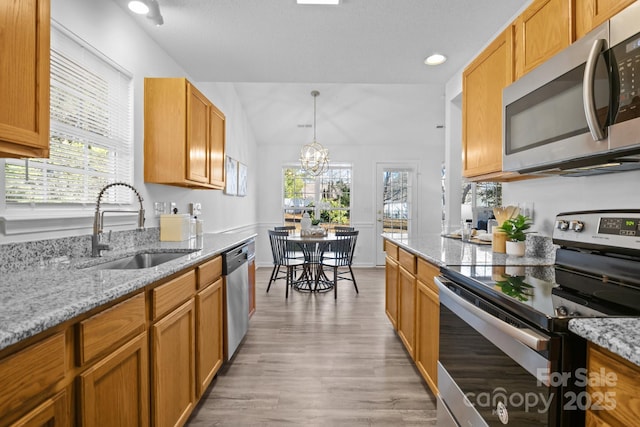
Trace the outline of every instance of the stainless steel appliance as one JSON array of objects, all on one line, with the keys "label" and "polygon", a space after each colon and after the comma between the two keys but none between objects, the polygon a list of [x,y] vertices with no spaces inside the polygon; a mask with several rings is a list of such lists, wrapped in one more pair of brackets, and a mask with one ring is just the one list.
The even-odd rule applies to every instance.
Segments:
[{"label": "stainless steel appliance", "polygon": [[636,76],[640,75],[640,2],[630,6],[503,90],[503,168],[507,171],[580,176],[636,169],[640,168],[640,81]]},{"label": "stainless steel appliance", "polygon": [[561,247],[557,251],[555,265],[543,267],[494,265],[446,267],[436,279],[440,293],[440,329],[438,375],[438,426],[579,426],[584,424],[584,411],[592,402],[585,398],[586,372],[585,368],[586,342],[568,331],[569,319],[582,317],[640,316],[640,210],[624,211],[609,211],[564,212],[557,216],[553,239]]},{"label": "stainless steel appliance", "polygon": [[248,274],[248,244],[244,244],[222,253],[223,261],[223,275],[225,279],[226,311],[225,324],[225,360],[229,360],[232,358],[247,332],[249,324],[249,297]]}]

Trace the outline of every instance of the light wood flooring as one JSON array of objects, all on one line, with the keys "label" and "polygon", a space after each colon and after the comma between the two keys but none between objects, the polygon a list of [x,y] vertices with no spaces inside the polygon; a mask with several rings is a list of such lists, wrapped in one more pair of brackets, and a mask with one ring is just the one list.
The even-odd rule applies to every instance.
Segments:
[{"label": "light wood flooring", "polygon": [[285,299],[284,279],[272,284],[269,294],[265,292],[271,268],[258,268],[256,276],[257,311],[251,319],[248,333],[233,360],[225,364],[187,423],[190,427],[211,426],[415,426],[436,425],[435,399],[422,379],[393,329],[384,312],[384,268],[354,269],[360,293],[356,294],[350,281],[339,282],[337,302],[332,292],[321,294],[308,294],[290,290],[289,299]]}]

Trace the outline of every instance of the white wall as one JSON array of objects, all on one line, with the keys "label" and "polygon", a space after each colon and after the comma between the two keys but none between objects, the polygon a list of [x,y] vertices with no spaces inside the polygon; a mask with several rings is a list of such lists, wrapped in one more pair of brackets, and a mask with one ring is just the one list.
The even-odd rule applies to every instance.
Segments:
[{"label": "white wall", "polygon": [[[417,183],[418,205],[418,218],[415,223],[417,233],[440,232],[441,199],[440,170],[444,155],[444,130],[435,126],[444,123],[443,88],[438,86],[412,85],[414,91],[419,91],[419,101],[408,114],[412,115],[411,119],[420,124],[414,132],[409,134],[392,118],[395,110],[392,104],[387,105],[390,118],[388,122],[371,124],[370,129],[362,129],[359,134],[344,132],[335,134],[337,140],[325,137],[326,124],[318,122],[319,133],[318,140],[329,150],[331,162],[353,164],[352,208],[352,224],[360,230],[354,261],[356,265],[371,266],[376,264],[376,240],[378,236],[376,229],[376,163],[417,162],[419,171]],[[300,141],[299,145],[280,145],[273,143],[264,144],[259,140],[258,151],[260,184],[259,205],[260,234],[266,234],[266,229],[282,223],[281,201],[282,181],[281,175],[283,164],[298,164],[300,148],[309,141]],[[378,89],[373,85],[366,85],[361,103],[366,103],[369,98],[375,99],[377,90],[389,92],[390,88]],[[381,125],[397,135],[399,139],[389,138],[388,133],[376,131]]]},{"label": "white wall", "polygon": [[[134,89],[134,185],[143,196],[148,227],[157,227],[160,221],[154,216],[153,201],[174,201],[181,212],[187,212],[188,202],[202,202],[203,208],[204,231],[211,232],[243,227],[254,227],[257,222],[256,213],[257,176],[256,165],[256,143],[232,83],[206,83],[192,82],[227,116],[226,139],[226,150],[229,155],[248,165],[248,197],[227,196],[216,190],[193,190],[163,185],[145,184],[143,177],[143,77],[189,77],[185,70],[152,41],[125,10],[112,1],[96,0],[54,0],[51,6],[52,18],[132,74]],[[88,206],[74,217],[64,218],[64,226],[57,227],[51,220],[38,220],[43,212],[25,212],[21,215],[37,218],[18,225],[25,230],[14,230],[17,234],[8,233],[0,234],[0,243],[87,234],[91,233],[93,206]],[[0,216],[11,217],[11,212],[0,212]],[[135,221],[129,226],[120,227],[124,229],[135,227]],[[12,228],[5,224],[6,229]]]}]

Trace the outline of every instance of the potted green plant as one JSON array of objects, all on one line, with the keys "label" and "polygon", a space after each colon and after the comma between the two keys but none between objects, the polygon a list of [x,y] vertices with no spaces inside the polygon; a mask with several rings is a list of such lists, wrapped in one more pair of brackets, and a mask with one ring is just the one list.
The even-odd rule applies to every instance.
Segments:
[{"label": "potted green plant", "polygon": [[506,244],[506,252],[508,255],[523,256],[525,252],[525,242],[527,231],[531,226],[532,221],[530,217],[520,214],[514,218],[506,219],[498,228],[506,234],[507,241]]}]

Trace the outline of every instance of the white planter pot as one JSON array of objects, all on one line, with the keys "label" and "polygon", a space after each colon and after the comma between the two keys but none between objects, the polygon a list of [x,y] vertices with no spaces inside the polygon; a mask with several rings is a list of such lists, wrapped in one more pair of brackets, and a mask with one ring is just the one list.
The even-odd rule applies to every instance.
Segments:
[{"label": "white planter pot", "polygon": [[518,256],[524,256],[525,252],[525,242],[523,241],[507,241],[506,244],[506,253],[507,255]]}]

